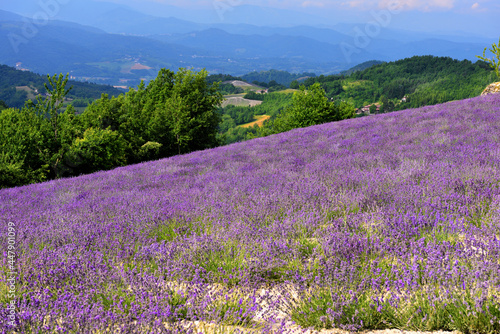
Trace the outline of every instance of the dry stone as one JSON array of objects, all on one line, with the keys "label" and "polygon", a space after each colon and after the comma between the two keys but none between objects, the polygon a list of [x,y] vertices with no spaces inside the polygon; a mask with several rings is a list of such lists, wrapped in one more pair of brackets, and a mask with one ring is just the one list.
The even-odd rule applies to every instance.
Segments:
[{"label": "dry stone", "polygon": [[482,93],[481,96],[487,95],[500,93],[500,82],[490,84]]}]

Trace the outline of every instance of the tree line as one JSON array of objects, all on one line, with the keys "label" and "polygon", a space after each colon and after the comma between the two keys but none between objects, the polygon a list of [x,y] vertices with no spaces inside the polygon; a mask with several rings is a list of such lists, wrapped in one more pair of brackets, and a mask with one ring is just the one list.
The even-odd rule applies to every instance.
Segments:
[{"label": "tree line", "polygon": [[289,86],[292,81],[302,79],[300,78],[314,77],[317,75],[314,73],[290,73],[286,71],[274,70],[268,70],[270,71],[253,72],[243,75],[242,78],[244,81],[251,82],[255,82],[257,85],[265,87],[271,87],[279,85]]},{"label": "tree line", "polygon": [[0,114],[0,145],[2,149],[0,157],[0,187],[9,187],[109,169],[120,166],[219,146],[218,127],[221,116],[217,109],[223,98],[218,89],[218,84],[208,84],[205,79],[207,75],[206,71],[195,73],[184,69],[174,72],[164,69],[159,72],[158,77],[147,85],[143,83],[137,88],[115,97],[110,97],[106,94],[88,106],[82,114],[76,114],[72,104],[62,111],[62,102],[72,88],[67,89],[68,77],[63,75],[48,77],[46,88],[49,93],[44,99],[40,95],[36,101],[28,101],[24,107],[19,109],[11,108],[3,110]]}]

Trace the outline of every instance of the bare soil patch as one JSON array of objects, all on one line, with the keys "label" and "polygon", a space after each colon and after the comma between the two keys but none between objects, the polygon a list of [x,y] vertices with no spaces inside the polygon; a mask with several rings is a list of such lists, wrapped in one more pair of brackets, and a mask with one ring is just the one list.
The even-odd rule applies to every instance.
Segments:
[{"label": "bare soil patch", "polygon": [[224,101],[223,100],[222,107],[224,107],[228,105],[243,106],[248,106],[253,107],[259,105],[263,103],[263,101],[253,100],[246,99],[242,97],[228,97]]},{"label": "bare soil patch", "polygon": [[248,128],[252,127],[256,125],[257,125],[260,127],[262,127],[264,122],[269,119],[271,118],[271,116],[265,115],[258,115],[260,116],[255,116],[256,120],[256,121],[242,125],[239,127]]}]

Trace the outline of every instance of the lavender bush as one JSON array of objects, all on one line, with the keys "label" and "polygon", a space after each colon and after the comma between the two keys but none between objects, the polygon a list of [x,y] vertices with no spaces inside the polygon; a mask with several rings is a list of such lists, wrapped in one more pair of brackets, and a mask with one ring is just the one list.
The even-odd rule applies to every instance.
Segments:
[{"label": "lavender bush", "polygon": [[[250,329],[260,332],[284,331],[284,322],[292,320],[303,328],[341,328],[349,330],[393,328],[420,330],[459,330],[465,333],[499,333],[500,325],[500,95],[494,95],[418,109],[321,125],[209,150],[78,177],[0,191],[1,246],[7,244],[7,222],[17,224],[17,319],[15,329],[7,323],[7,300],[3,297],[0,320],[3,331],[21,333],[194,332],[197,325]],[[7,257],[4,251],[0,290],[6,290]]]}]

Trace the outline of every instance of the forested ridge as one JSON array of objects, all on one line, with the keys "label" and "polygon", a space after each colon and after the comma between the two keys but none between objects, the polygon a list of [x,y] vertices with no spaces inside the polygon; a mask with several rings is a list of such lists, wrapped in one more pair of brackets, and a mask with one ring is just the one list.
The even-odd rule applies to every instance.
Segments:
[{"label": "forested ridge", "polygon": [[[357,71],[348,76],[340,75],[321,76],[307,79],[304,83],[307,87],[319,81],[329,97],[344,100],[351,103],[357,108],[370,104],[380,102],[385,105],[385,112],[441,103],[473,97],[479,95],[488,84],[498,80],[492,68],[486,62],[480,61],[473,63],[468,60],[461,61],[446,57],[424,56],[417,56],[388,63],[384,63],[373,66],[361,71]],[[406,97],[406,102],[401,103],[401,100]]]},{"label": "forested ridge", "polygon": [[[8,106],[14,108],[21,108],[29,97],[28,91],[24,90],[16,89],[16,87],[25,86],[38,91],[39,95],[46,93],[44,85],[47,81],[47,77],[42,75],[27,71],[21,71],[6,65],[0,65],[0,101],[2,101]],[[101,85],[70,80],[68,84],[74,88],[68,93],[67,98],[85,101],[94,100],[100,98],[101,94],[105,94],[118,96],[122,91],[111,86],[105,85]]]},{"label": "forested ridge", "polygon": [[274,81],[279,84],[289,86],[293,80],[300,80],[303,78],[314,77],[317,75],[314,73],[290,73],[286,71],[272,70],[268,70],[270,71],[252,72],[242,76],[242,79],[248,82],[253,82],[267,87],[270,82]]}]

